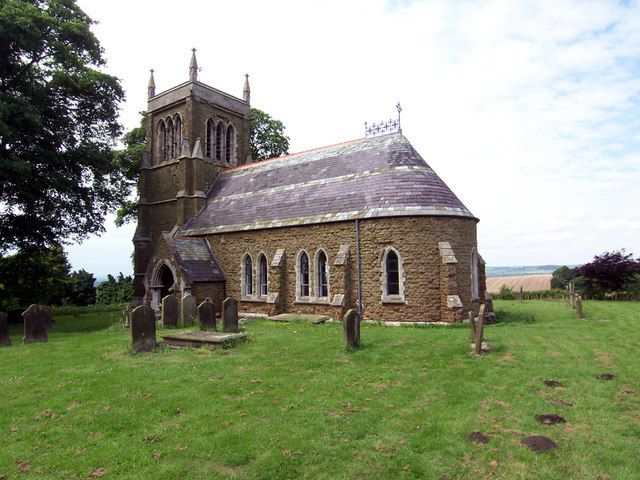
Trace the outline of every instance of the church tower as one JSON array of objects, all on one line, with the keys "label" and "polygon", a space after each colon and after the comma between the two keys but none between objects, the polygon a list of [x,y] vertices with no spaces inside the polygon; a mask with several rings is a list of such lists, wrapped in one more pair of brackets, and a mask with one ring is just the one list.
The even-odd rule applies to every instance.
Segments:
[{"label": "church tower", "polygon": [[201,209],[204,203],[207,190],[219,173],[228,168],[251,162],[249,142],[250,98],[249,82],[246,75],[243,91],[243,100],[211,87],[199,81],[197,59],[193,48],[189,69],[189,80],[157,95],[152,69],[148,86],[147,129],[146,134],[147,148],[141,160],[139,180],[138,223],[134,237],[135,259],[134,303],[141,304],[145,291],[145,273],[162,233],[171,231],[175,226],[181,226]]}]

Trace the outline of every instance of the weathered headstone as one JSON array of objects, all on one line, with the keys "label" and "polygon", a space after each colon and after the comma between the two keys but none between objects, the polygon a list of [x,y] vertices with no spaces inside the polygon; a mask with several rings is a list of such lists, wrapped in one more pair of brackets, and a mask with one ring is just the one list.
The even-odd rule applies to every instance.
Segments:
[{"label": "weathered headstone", "polygon": [[224,300],[222,308],[222,319],[224,331],[231,332],[238,332],[238,319],[237,302],[234,298],[230,297]]},{"label": "weathered headstone", "polygon": [[475,345],[475,354],[479,356],[482,352],[482,347],[484,324],[484,317],[485,305],[481,304],[479,308],[477,324],[475,330],[476,330]]},{"label": "weathered headstone", "polygon": [[137,306],[132,312],[131,318],[132,350],[138,352],[146,352],[151,351],[155,348],[156,342],[156,323],[154,310],[146,305]]},{"label": "weathered headstone", "polygon": [[358,311],[355,309],[349,309],[343,317],[343,323],[344,339],[346,348],[356,348],[360,346],[360,325]]},{"label": "weathered headstone", "polygon": [[583,319],[584,317],[582,301],[582,298],[579,294],[576,298],[576,306],[577,314],[579,319]]},{"label": "weathered headstone", "polygon": [[51,307],[47,307],[41,306],[44,316],[45,327],[47,331],[50,331],[53,325],[53,316]]},{"label": "weathered headstone", "polygon": [[202,330],[209,331],[216,331],[216,326],[215,309],[212,301],[208,296],[197,308],[199,322]]},{"label": "weathered headstone", "polygon": [[471,343],[475,344],[476,332],[476,324],[474,316],[472,311],[469,311],[468,316],[471,329],[470,335],[471,341]]},{"label": "weathered headstone", "polygon": [[38,305],[32,305],[22,314],[24,321],[24,343],[43,342],[47,342],[48,340],[46,325],[47,312],[40,306]]},{"label": "weathered headstone", "polygon": [[179,303],[177,298],[173,295],[166,295],[162,300],[162,309],[161,314],[162,324],[164,328],[175,328],[178,326],[179,310]]},{"label": "weathered headstone", "polygon": [[183,326],[190,326],[195,322],[197,310],[196,305],[196,299],[190,293],[186,293],[182,299],[181,306],[181,317]]},{"label": "weathered headstone", "polygon": [[11,340],[9,336],[8,324],[7,320],[8,318],[8,314],[0,311],[0,346],[11,346]]}]

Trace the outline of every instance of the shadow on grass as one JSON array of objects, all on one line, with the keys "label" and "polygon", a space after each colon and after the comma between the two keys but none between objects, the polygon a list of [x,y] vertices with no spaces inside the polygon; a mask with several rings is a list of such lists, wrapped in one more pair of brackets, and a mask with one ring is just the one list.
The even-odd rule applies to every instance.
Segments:
[{"label": "shadow on grass", "polygon": [[496,318],[496,325],[523,324],[530,324],[535,323],[535,317],[533,313],[527,312],[521,312],[498,309],[495,310]]}]

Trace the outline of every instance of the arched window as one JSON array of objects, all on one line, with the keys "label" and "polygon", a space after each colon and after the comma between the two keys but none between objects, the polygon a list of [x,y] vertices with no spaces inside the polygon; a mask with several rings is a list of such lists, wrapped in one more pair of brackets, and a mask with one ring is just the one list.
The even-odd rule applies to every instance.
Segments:
[{"label": "arched window", "polygon": [[164,121],[159,121],[157,129],[157,137],[156,141],[157,151],[156,150],[157,156],[157,161],[162,161],[166,159],[165,153],[166,133],[166,129]]},{"label": "arched window", "polygon": [[386,254],[386,258],[384,260],[384,271],[385,275],[384,282],[385,280],[384,292],[386,296],[396,296],[400,295],[400,286],[401,274],[399,258],[397,253],[394,249],[389,249]]},{"label": "arched window", "polygon": [[328,264],[327,257],[324,251],[320,250],[317,255],[316,260],[317,291],[317,297],[328,297],[329,293],[328,285],[329,273],[329,269]]},{"label": "arched window", "polygon": [[470,261],[471,261],[471,287],[472,299],[476,299],[479,298],[479,286],[478,263],[479,263],[477,251],[475,248],[473,248]]},{"label": "arched window", "polygon": [[268,271],[267,260],[264,254],[261,254],[259,258],[259,296],[266,296],[268,293],[268,282],[267,284],[268,276]]},{"label": "arched window", "polygon": [[225,155],[225,163],[231,163],[234,145],[234,130],[232,125],[228,125],[226,132]]},{"label": "arched window", "polygon": [[166,145],[166,149],[167,155],[169,159],[175,158],[175,133],[172,119],[167,119],[167,126]]},{"label": "arched window", "polygon": [[222,159],[222,147],[223,133],[223,129],[222,122],[219,122],[216,129],[215,146],[215,156],[216,160],[221,161]]},{"label": "arched window", "polygon": [[213,150],[214,130],[214,124],[213,119],[210,118],[207,122],[206,127],[206,140],[205,157],[212,159]]},{"label": "arched window", "polygon": [[245,296],[249,296],[253,295],[253,269],[251,256],[247,254],[244,258],[243,263],[243,271],[242,294]]},{"label": "arched window", "polygon": [[174,129],[175,133],[174,137],[175,151],[175,157],[179,157],[181,154],[182,127],[180,115],[176,115],[175,120],[175,124]]},{"label": "arched window", "polygon": [[306,252],[303,251],[299,257],[299,264],[298,289],[300,297],[308,297],[310,289],[309,286],[309,258]]}]

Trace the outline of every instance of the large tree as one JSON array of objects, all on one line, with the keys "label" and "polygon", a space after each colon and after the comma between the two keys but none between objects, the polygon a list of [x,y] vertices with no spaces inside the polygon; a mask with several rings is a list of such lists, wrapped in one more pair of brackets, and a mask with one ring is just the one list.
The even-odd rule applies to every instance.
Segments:
[{"label": "large tree", "polygon": [[582,277],[586,291],[592,294],[607,292],[614,292],[623,291],[629,282],[633,280],[640,272],[640,260],[633,258],[633,253],[626,254],[624,249],[619,251],[607,252],[595,257],[593,261],[578,268],[576,273]]},{"label": "large tree", "polygon": [[282,122],[273,118],[268,114],[256,108],[251,108],[250,135],[251,155],[254,162],[280,156],[288,153],[289,143],[289,138],[284,133],[285,128]]},{"label": "large tree", "polygon": [[112,147],[121,130],[118,120],[118,106],[124,95],[118,79],[99,70],[105,65],[102,47],[89,28],[94,22],[71,0],[1,0],[0,5],[0,251],[17,247],[44,246],[63,241],[78,240],[91,233],[102,231],[104,216],[122,202],[121,173],[114,165]]}]

